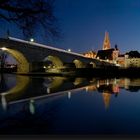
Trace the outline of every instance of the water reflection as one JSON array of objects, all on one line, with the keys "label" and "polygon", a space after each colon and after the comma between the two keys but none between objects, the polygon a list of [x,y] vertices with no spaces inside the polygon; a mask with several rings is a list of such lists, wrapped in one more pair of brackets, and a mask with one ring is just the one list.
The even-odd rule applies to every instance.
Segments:
[{"label": "water reflection", "polygon": [[[35,108],[34,104],[36,99],[51,97],[62,94],[65,95],[67,94],[68,99],[71,99],[72,93],[76,91],[81,91],[83,90],[87,92],[93,92],[98,91],[103,97],[103,101],[106,109],[109,108],[111,97],[113,94],[116,98],[117,97],[121,89],[129,90],[131,92],[137,92],[140,88],[140,79],[130,79],[126,78],[116,79],[117,78],[111,79],[92,78],[90,79],[83,78],[59,77],[33,77],[14,75],[1,75],[1,84],[0,88],[1,102],[3,109],[6,110],[8,104],[10,105],[11,104],[20,102],[29,101],[29,109],[32,115],[33,114],[35,113]],[[15,79],[14,82],[16,84],[13,84],[13,80],[11,80],[11,83],[7,83],[10,81],[7,81],[7,77],[11,77],[11,79]],[[10,85],[14,85],[11,88]]]},{"label": "water reflection", "polygon": [[[13,119],[19,122],[25,121],[26,125],[31,122],[25,119],[27,117],[30,121],[34,120],[33,125],[36,122],[42,125],[39,127],[45,127],[45,116],[47,120],[47,123],[54,122],[58,119],[61,119],[57,123],[57,129],[65,124],[66,129],[73,121],[73,117],[80,116],[75,119],[74,124],[80,122],[79,127],[80,127],[82,118],[87,117],[86,124],[82,121],[84,124],[83,129],[87,124],[87,129],[92,122],[94,117],[96,118],[93,126],[97,127],[95,124],[98,122],[99,124],[105,123],[104,119],[109,119],[111,115],[113,116],[114,114],[120,118],[123,116],[118,116],[120,112],[115,111],[115,109],[111,109],[115,106],[114,102],[119,102],[117,108],[120,104],[119,110],[123,109],[123,102],[129,101],[130,98],[119,98],[117,97],[124,97],[122,91],[126,91],[127,95],[132,95],[131,92],[135,93],[139,91],[140,87],[140,79],[116,78],[109,79],[97,78],[85,78],[77,77],[79,78],[69,77],[37,77],[31,76],[33,77],[14,75],[7,74],[1,75],[0,98],[1,96],[0,115],[0,122],[2,123],[5,119],[4,128],[6,124],[8,129],[9,121],[8,116],[13,122]],[[126,107],[121,113],[123,112],[127,113],[130,112],[132,104],[131,105],[127,104],[129,108],[128,112],[124,112],[128,109]],[[105,131],[109,125],[110,119],[109,122],[105,124]],[[101,114],[103,123],[99,118],[98,114]],[[64,123],[68,120],[70,121],[69,125]],[[104,111],[100,111],[103,110],[110,113],[108,116]],[[138,114],[139,108],[136,110],[136,114]],[[47,124],[50,128],[53,126]],[[112,124],[116,122],[111,121]],[[81,129],[82,128],[78,128],[80,132]],[[67,118],[64,117],[68,114]],[[0,124],[1,129],[3,126]],[[119,127],[118,131],[122,128]],[[110,110],[114,113],[109,112]],[[82,116],[86,113],[87,115]],[[76,114],[72,115],[76,112]],[[56,117],[54,120],[54,116]],[[112,120],[115,118],[111,118]],[[86,131],[90,131],[89,129]],[[103,109],[100,108],[103,107]],[[126,116],[129,117],[129,115]],[[33,127],[30,128],[33,129]]]},{"label": "water reflection", "polygon": [[[12,78],[16,78],[16,83],[14,87],[13,87],[8,90],[5,89],[5,91],[0,93],[1,97],[1,102],[4,110],[8,109],[7,108],[7,102],[8,102],[17,98],[23,94],[24,94],[24,90],[28,87],[29,83],[29,79],[30,81],[29,77],[21,76],[16,76]],[[6,79],[3,78],[8,76],[1,75],[2,79],[1,77],[1,81],[2,85],[6,85],[6,81],[7,83]]]}]

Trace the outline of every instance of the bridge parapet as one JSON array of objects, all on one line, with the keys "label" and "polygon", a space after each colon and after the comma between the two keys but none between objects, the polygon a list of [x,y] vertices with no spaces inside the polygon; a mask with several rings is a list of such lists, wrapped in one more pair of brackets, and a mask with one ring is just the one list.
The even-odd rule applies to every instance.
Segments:
[{"label": "bridge parapet", "polygon": [[[101,61],[97,59],[87,58],[83,55],[78,53],[72,52],[67,51],[62,49],[56,48],[49,46],[33,42],[23,40],[11,37],[7,38],[9,39],[0,38],[0,48],[9,53],[17,60],[18,64],[18,72],[26,73],[34,71],[39,71],[44,70],[44,67],[51,67],[51,66],[59,69],[64,68],[65,68],[65,63],[69,64],[74,63],[77,69],[78,68],[82,68],[86,67],[87,64],[94,64],[94,67],[102,67],[104,64],[104,66],[111,65],[111,64],[106,62],[106,63]],[[51,62],[51,64],[49,63],[47,62]],[[5,47],[5,49],[2,48]]]}]

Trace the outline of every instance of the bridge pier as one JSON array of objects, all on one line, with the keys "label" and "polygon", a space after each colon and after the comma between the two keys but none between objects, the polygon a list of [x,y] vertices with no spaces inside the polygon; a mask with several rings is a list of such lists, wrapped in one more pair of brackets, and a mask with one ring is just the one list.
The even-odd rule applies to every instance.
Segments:
[{"label": "bridge pier", "polygon": [[29,72],[45,72],[44,65],[44,63],[42,62],[33,62],[29,64]]},{"label": "bridge pier", "polygon": [[[61,49],[52,47],[37,43],[23,40],[11,37],[10,37],[7,39],[0,38],[0,49],[7,52],[17,60],[17,72],[20,73],[39,72],[45,72],[48,70],[60,71],[68,68],[68,70],[72,68],[74,69],[77,68],[92,68],[112,66],[114,64],[96,59],[88,58],[87,59],[84,55],[73,52],[69,52],[66,50]],[[47,64],[49,62],[52,64]]]}]

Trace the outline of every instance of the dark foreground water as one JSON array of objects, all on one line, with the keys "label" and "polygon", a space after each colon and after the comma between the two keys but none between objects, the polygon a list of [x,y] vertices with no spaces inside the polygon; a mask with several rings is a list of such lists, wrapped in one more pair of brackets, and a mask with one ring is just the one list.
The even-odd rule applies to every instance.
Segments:
[{"label": "dark foreground water", "polygon": [[105,134],[114,135],[118,134],[125,135],[139,135],[140,133],[140,79],[117,78],[107,79],[97,78],[93,78],[85,79],[87,78],[45,77],[35,77],[19,76],[15,75],[5,74],[0,77],[0,134],[39,134],[52,135],[56,134],[66,135],[64,134],[73,135],[101,135]]}]

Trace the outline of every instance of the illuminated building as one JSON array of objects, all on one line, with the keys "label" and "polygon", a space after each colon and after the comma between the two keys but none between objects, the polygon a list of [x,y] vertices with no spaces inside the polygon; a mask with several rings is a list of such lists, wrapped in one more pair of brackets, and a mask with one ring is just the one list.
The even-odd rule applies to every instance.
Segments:
[{"label": "illuminated building", "polygon": [[96,52],[92,51],[90,51],[85,53],[84,52],[84,56],[88,58],[96,58]]},{"label": "illuminated building", "polygon": [[131,51],[128,53],[126,53],[125,58],[125,67],[140,67],[140,56],[139,52],[135,51]]},{"label": "illuminated building", "polygon": [[119,64],[119,66],[124,67],[125,65],[125,56],[126,55],[122,54],[121,55],[120,54],[116,60],[117,64]]},{"label": "illuminated building", "polygon": [[126,58],[125,61],[125,67],[140,67],[140,58]]},{"label": "illuminated building", "polygon": [[119,55],[119,51],[117,47],[117,45],[115,45],[115,48],[111,48],[111,45],[109,37],[109,33],[107,32],[105,32],[105,36],[103,44],[103,49],[98,51],[97,56],[96,54],[96,58],[98,58],[104,60],[115,62],[116,62]]},{"label": "illuminated building", "polygon": [[96,57],[97,58],[104,60],[113,60],[113,54],[112,56],[114,49],[109,49],[107,50],[99,50]]}]

